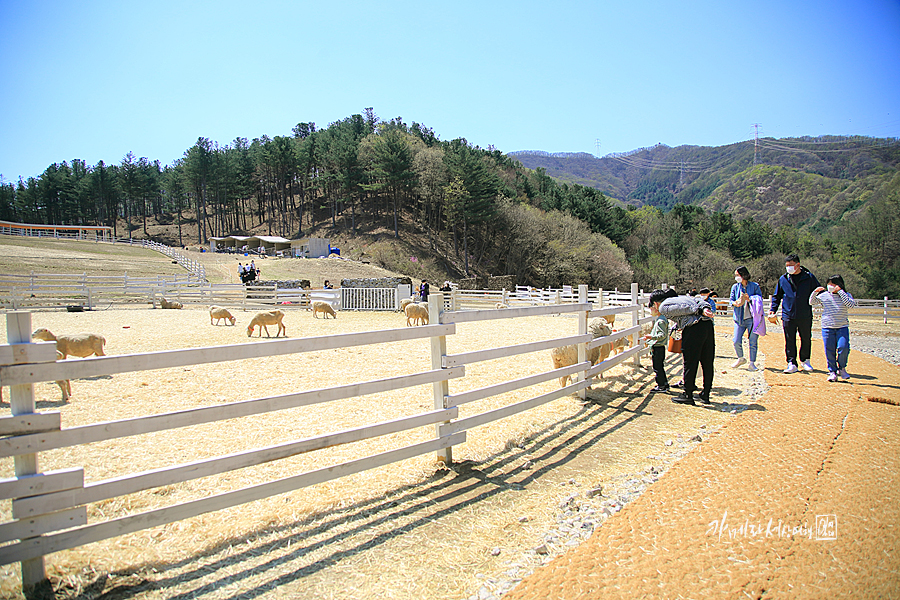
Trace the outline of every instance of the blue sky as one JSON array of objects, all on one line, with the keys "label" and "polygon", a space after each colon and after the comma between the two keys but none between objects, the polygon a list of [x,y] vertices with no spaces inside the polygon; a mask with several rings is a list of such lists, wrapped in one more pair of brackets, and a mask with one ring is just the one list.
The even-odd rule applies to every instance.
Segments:
[{"label": "blue sky", "polygon": [[298,122],[314,121],[320,128],[371,106],[382,119],[398,117],[430,126],[444,140],[464,137],[474,144],[503,151],[534,150],[599,153],[620,152],[658,143],[717,146],[751,138],[754,122],[766,136],[841,134],[900,137],[900,4],[897,0],[708,2],[641,1],[621,2],[456,1],[452,2],[241,1],[67,2],[0,0],[0,71],[4,87],[0,99],[0,171],[5,181],[39,175],[49,164],[75,158],[118,164],[128,151],[169,165],[201,136],[229,145],[235,137],[288,135]]}]

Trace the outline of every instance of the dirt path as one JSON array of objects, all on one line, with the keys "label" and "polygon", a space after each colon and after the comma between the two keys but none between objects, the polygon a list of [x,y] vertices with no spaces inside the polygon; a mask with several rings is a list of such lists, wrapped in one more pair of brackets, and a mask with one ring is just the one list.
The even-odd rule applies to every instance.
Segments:
[{"label": "dirt path", "polygon": [[[868,401],[871,397],[900,402],[900,368],[862,353],[851,354],[849,383],[826,384],[823,373],[785,375],[780,372],[783,338],[777,334],[762,339],[760,348],[770,359],[764,374],[770,389],[763,399],[764,410],[747,412],[673,466],[658,482],[597,531],[589,540],[526,578],[505,599],[655,598],[897,598],[900,592],[900,406]],[[825,365],[821,346],[813,344],[813,365]]]}]

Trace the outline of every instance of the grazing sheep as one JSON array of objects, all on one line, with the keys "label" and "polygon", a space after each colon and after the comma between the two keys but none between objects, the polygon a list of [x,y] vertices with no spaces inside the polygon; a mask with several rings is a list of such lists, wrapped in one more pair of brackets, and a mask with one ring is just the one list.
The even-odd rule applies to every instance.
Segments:
[{"label": "grazing sheep", "polygon": [[412,297],[401,300],[400,305],[400,311],[405,313],[405,310],[408,305],[414,302],[414,299]]},{"label": "grazing sheep", "polygon": [[[578,351],[576,345],[568,345],[552,349],[551,354],[554,370],[578,363]],[[595,365],[608,357],[621,340],[617,340],[588,350],[587,357],[591,365]],[[594,339],[611,335],[612,331],[605,319],[593,319],[589,325],[589,329]],[[571,376],[567,375],[560,378],[561,388],[566,386]]]},{"label": "grazing sheep", "polygon": [[496,303],[495,308],[498,309],[505,309],[509,308],[509,305],[501,301]]},{"label": "grazing sheep", "polygon": [[[62,393],[62,402],[68,402],[70,397],[72,393],[70,380],[56,380],[55,383],[59,386]],[[63,360],[64,358],[61,352],[57,349],[57,356],[56,360]],[[0,387],[0,403],[4,403],[2,392],[2,387]]]},{"label": "grazing sheep", "polygon": [[323,301],[315,301],[310,305],[310,310],[312,310],[314,318],[317,318],[317,314],[321,312],[326,319],[329,314],[336,319],[336,314],[333,308],[330,303]]},{"label": "grazing sheep", "polygon": [[259,327],[260,330],[259,337],[261,337],[264,328],[268,338],[270,335],[266,325],[278,325],[277,337],[283,332],[286,338],[286,328],[283,322],[284,313],[278,309],[272,311],[260,312],[255,315],[248,326],[247,332],[248,337],[252,336],[255,327]]},{"label": "grazing sheep", "polygon": [[32,338],[47,341],[55,341],[57,350],[61,353],[61,358],[64,359],[69,355],[79,357],[86,357],[94,355],[101,356],[105,356],[104,347],[106,341],[104,337],[97,334],[88,333],[76,334],[64,334],[57,337],[47,329],[41,328],[33,332]]},{"label": "grazing sheep", "polygon": [[423,325],[427,325],[429,323],[428,306],[425,304],[410,303],[404,309],[407,319],[407,326],[416,325],[420,323]]},{"label": "grazing sheep", "polygon": [[[231,325],[235,325],[236,319],[227,309],[214,305],[209,307],[210,318],[211,324],[218,324],[223,319],[227,320]],[[216,323],[212,323],[214,319]]]},{"label": "grazing sheep", "polygon": [[162,298],[160,303],[161,309],[183,309],[183,304],[177,301],[170,301],[165,298]]}]

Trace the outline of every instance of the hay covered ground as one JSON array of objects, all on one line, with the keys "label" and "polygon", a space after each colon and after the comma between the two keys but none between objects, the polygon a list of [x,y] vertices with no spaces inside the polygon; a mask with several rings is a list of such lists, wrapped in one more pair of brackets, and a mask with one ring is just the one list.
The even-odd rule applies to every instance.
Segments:
[{"label": "hay covered ground", "polygon": [[[454,469],[442,468],[431,454],[242,506],[48,556],[48,571],[61,596],[95,597],[104,590],[140,598],[261,596],[290,594],[311,598],[467,598],[488,580],[515,570],[523,575],[565,549],[563,542],[536,553],[559,518],[561,502],[574,495],[585,506],[617,496],[617,488],[652,469],[663,471],[696,444],[691,437],[717,430],[736,414],[753,406],[761,390],[750,373],[725,368],[732,361],[727,323],[720,333],[714,406],[689,410],[671,403],[668,396],[650,394],[652,371],[629,364],[615,367],[583,402],[573,395],[470,432],[467,443],[454,449]],[[38,407],[61,411],[64,427],[249,399],[429,370],[428,340],[393,344],[74,380],[72,401],[62,405],[55,384],[36,384]],[[431,410],[433,404],[431,387],[423,387],[40,454],[41,470],[84,466],[87,482],[250,449]],[[58,332],[92,331],[106,336],[109,355],[248,342],[245,328],[252,314],[236,311],[238,326],[211,326],[204,307],[174,311],[128,308],[80,313],[35,312],[32,325]],[[88,522],[96,522],[288,476],[431,438],[434,428],[428,427],[90,505]],[[450,353],[575,334],[577,321],[569,317],[538,317],[458,326],[458,334],[447,339]],[[291,310],[285,316],[288,336],[305,337],[403,327],[406,320],[398,313],[339,313],[336,320],[314,319],[310,312]],[[543,352],[468,366],[465,382],[450,381],[451,394],[551,369],[548,353]],[[553,382],[461,407],[462,417],[557,389]],[[17,596],[18,567],[0,567],[0,593]],[[0,460],[0,477],[12,475],[12,459]],[[672,362],[669,378],[678,380],[681,366]],[[603,495],[588,499],[586,492],[602,485]],[[9,518],[9,502],[1,506],[3,521]]]}]

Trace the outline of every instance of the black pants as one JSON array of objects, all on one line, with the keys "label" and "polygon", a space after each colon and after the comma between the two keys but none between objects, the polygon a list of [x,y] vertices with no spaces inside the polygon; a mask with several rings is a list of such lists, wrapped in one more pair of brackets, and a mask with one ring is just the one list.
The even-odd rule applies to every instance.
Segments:
[{"label": "black pants", "polygon": [[687,396],[693,397],[693,393],[696,388],[696,377],[698,373],[698,368],[702,365],[703,375],[703,387],[701,393],[703,397],[708,398],[712,388],[714,372],[715,345],[713,321],[704,319],[684,329],[682,335],[682,349],[684,360],[684,390]]},{"label": "black pants", "polygon": [[652,346],[652,364],[655,374],[655,380],[658,387],[663,388],[668,388],[669,386],[666,374],[664,368],[664,363],[667,349],[665,345]]},{"label": "black pants", "polygon": [[798,353],[796,337],[799,332],[800,339],[799,358],[800,362],[804,362],[809,360],[811,355],[811,341],[812,319],[792,319],[790,320],[783,320],[783,327],[785,339],[785,349],[787,362],[799,366],[797,362]]}]

